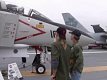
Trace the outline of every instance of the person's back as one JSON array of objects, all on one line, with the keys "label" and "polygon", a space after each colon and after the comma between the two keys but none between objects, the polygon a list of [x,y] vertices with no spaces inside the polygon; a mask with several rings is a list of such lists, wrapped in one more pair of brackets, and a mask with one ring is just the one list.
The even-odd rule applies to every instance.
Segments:
[{"label": "person's back", "polygon": [[[70,53],[70,46],[67,45],[66,49],[65,50],[60,42],[56,42],[58,43],[53,43],[52,48],[53,49],[52,54],[52,58],[53,60],[57,58],[59,61],[56,74],[56,79],[54,80],[69,80],[69,67]],[[53,66],[53,65],[52,64],[52,66]]]},{"label": "person's back", "polygon": [[66,29],[60,27],[60,28],[57,29],[55,37],[56,40],[52,45],[51,60],[51,71],[52,69],[51,73],[52,71],[51,76],[51,80],[69,80],[69,66],[70,52],[70,47],[67,45],[66,40]]}]

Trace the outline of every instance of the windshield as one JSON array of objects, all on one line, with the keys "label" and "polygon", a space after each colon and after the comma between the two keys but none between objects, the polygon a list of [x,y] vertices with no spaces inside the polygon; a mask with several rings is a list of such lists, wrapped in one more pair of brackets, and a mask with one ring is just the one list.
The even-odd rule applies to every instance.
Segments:
[{"label": "windshield", "polygon": [[33,9],[30,9],[29,14],[28,12],[28,16],[33,17],[31,18],[38,19],[44,21],[44,20],[51,21],[51,20],[39,12]]}]

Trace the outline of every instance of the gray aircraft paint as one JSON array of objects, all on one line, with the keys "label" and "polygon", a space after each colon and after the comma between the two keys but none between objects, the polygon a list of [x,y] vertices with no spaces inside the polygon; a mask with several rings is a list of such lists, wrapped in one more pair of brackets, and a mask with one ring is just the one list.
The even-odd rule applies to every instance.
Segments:
[{"label": "gray aircraft paint", "polygon": [[89,35],[94,39],[96,40],[96,43],[106,44],[106,41],[107,37],[104,36],[107,36],[107,35],[104,34],[106,33],[90,33],[83,25],[78,22],[80,21],[78,21],[69,13],[62,13],[63,18],[66,25],[77,28],[78,29],[83,32],[87,33]]},{"label": "gray aircraft paint", "polygon": [[87,33],[88,32],[89,32],[86,28],[79,23],[79,21],[78,21],[69,13],[62,13],[64,20],[66,25],[75,27],[79,29],[81,31],[83,31]]}]

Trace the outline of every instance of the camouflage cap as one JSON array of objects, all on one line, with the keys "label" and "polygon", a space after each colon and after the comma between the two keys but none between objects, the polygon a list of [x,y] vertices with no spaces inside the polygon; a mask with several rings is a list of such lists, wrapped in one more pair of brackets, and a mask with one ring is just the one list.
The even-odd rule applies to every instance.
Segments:
[{"label": "camouflage cap", "polygon": [[81,36],[81,32],[78,30],[74,30],[74,31],[69,33],[73,34],[79,38]]}]

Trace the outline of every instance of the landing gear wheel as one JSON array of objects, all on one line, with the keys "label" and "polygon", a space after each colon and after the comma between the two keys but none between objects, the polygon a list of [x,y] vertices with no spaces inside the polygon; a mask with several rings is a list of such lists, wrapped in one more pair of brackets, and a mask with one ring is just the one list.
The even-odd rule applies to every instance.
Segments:
[{"label": "landing gear wheel", "polygon": [[44,74],[46,70],[45,66],[41,64],[38,64],[36,67],[36,72],[39,74]]}]

